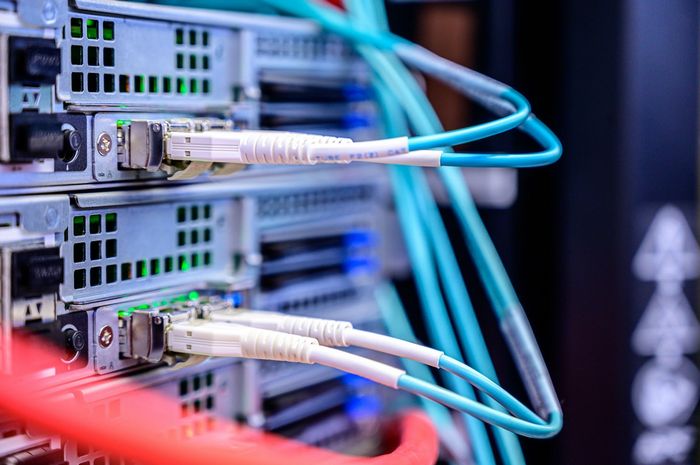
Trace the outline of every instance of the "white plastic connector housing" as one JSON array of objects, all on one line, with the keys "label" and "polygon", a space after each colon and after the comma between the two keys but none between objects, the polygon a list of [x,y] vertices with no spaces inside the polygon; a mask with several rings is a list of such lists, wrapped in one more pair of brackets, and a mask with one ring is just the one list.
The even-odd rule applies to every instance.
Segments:
[{"label": "white plastic connector housing", "polygon": [[233,312],[213,312],[210,316],[211,321],[233,323],[263,329],[283,332],[316,339],[319,343],[326,346],[347,347],[345,336],[347,330],[352,329],[352,323],[345,321],[339,321],[289,315],[272,312],[260,311],[237,311]]},{"label": "white plastic connector housing", "polygon": [[294,362],[312,364],[310,357],[313,347],[317,347],[318,343],[315,339],[295,335],[238,325],[211,322],[198,320],[175,324],[170,327],[167,336],[167,349],[174,352],[222,357],[234,357]]},{"label": "white plastic connector housing", "polygon": [[210,316],[211,321],[232,323],[257,328],[284,332],[296,335],[315,338],[321,345],[336,347],[356,346],[416,361],[437,368],[444,352],[389,336],[355,329],[349,321],[339,321],[262,311],[237,310],[232,312],[213,312]]},{"label": "white plastic connector housing", "polygon": [[438,166],[441,152],[428,150],[408,153],[408,137],[394,138],[353,143],[352,139],[300,133],[269,131],[205,131],[196,133],[186,132],[171,132],[167,135],[165,146],[166,157],[173,160],[181,160],[243,164],[312,165],[319,163],[347,164],[353,161],[361,161],[379,163],[412,164],[419,166]]},{"label": "white plastic connector housing", "polygon": [[404,371],[382,363],[332,348],[318,345],[318,341],[312,338],[235,324],[200,320],[193,320],[186,322],[173,324],[167,330],[167,347],[169,351],[182,353],[221,357],[231,357],[292,362],[312,364],[317,363],[361,376],[397,390],[399,378],[404,375]]}]

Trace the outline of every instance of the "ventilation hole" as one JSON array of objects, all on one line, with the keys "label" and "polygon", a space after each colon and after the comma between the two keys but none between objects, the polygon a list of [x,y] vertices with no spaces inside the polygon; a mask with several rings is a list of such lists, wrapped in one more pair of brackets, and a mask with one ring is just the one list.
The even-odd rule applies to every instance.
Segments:
[{"label": "ventilation hole", "polygon": [[104,66],[111,67],[115,66],[115,52],[114,48],[105,47],[103,50],[103,62]]},{"label": "ventilation hole", "polygon": [[211,205],[207,204],[208,205],[204,205],[203,210],[203,216],[206,220],[207,219],[211,218]]},{"label": "ventilation hole", "polygon": [[199,376],[195,376],[193,379],[193,391],[198,391],[201,387],[201,379]]},{"label": "ventilation hole", "polygon": [[[198,399],[196,399],[193,403],[193,408],[195,413],[199,413],[201,410],[201,401]],[[195,378],[195,380],[197,379],[199,378]]]},{"label": "ventilation hole", "polygon": [[131,263],[122,263],[121,266],[121,280],[124,281],[132,279],[132,268]]},{"label": "ventilation hole", "polygon": [[204,70],[208,70],[210,67],[209,55],[204,55],[202,58],[202,67]]},{"label": "ventilation hole", "polygon": [[101,241],[94,241],[90,243],[90,259],[93,260],[100,260],[101,258]]},{"label": "ventilation hole", "polygon": [[88,77],[87,82],[88,91],[92,93],[96,93],[99,92],[99,74],[95,73],[88,73]]},{"label": "ventilation hole", "polygon": [[181,53],[177,53],[176,56],[176,68],[179,69],[183,69],[184,67],[184,55]]},{"label": "ventilation hole", "polygon": [[198,206],[194,205],[192,205],[190,210],[191,218],[192,221],[197,221],[199,218],[199,210]]},{"label": "ventilation hole", "polygon": [[190,78],[190,91],[192,94],[196,94],[198,91],[198,82],[196,79],[192,78],[191,80]]},{"label": "ventilation hole", "polygon": [[99,24],[97,20],[92,19],[88,19],[86,22],[87,32],[87,38],[93,40],[97,40],[99,37]]},{"label": "ventilation hole", "polygon": [[83,47],[78,45],[75,45],[71,46],[71,64],[74,65],[82,65],[83,63]]},{"label": "ventilation hole", "polygon": [[129,93],[130,91],[130,79],[128,75],[120,75],[119,78],[119,89],[121,93]]},{"label": "ventilation hole", "polygon": [[182,95],[187,94],[187,88],[186,81],[182,78],[177,78],[176,83],[177,88],[177,92]]},{"label": "ventilation hole", "polygon": [[197,67],[197,59],[196,55],[192,54],[190,55],[189,56],[189,67],[191,70],[195,70]]},{"label": "ventilation hole", "polygon": [[109,233],[110,232],[115,232],[117,229],[117,214],[115,213],[107,213],[105,216],[105,231]]},{"label": "ventilation hole", "polygon": [[191,262],[192,268],[196,268],[199,266],[200,262],[200,257],[198,253],[192,253],[191,256]]},{"label": "ventilation hole", "polygon": [[155,76],[150,76],[149,79],[149,92],[152,93],[157,93],[158,91],[158,78]]},{"label": "ventilation hole", "polygon": [[186,245],[186,232],[184,231],[179,231],[177,235],[177,241],[178,247],[182,247]]},{"label": "ventilation hole", "polygon": [[186,417],[189,415],[188,406],[186,403],[182,403],[181,406],[181,417],[185,418]]},{"label": "ventilation hole", "polygon": [[180,396],[184,396],[188,394],[188,383],[187,379],[182,379],[179,384],[179,394]]},{"label": "ventilation hole", "polygon": [[152,275],[156,275],[160,274],[160,260],[157,258],[155,258],[150,260],[150,274]]},{"label": "ventilation hole", "polygon": [[202,36],[202,45],[206,47],[209,45],[209,35],[208,31],[203,31]]},{"label": "ventilation hole", "polygon": [[171,93],[172,89],[172,85],[171,78],[169,77],[163,77],[163,83],[162,81],[163,92],[166,93]]},{"label": "ventilation hole", "polygon": [[90,286],[97,286],[101,285],[102,281],[102,271],[101,267],[92,267],[90,270]]},{"label": "ventilation hole", "polygon": [[211,253],[207,251],[207,252],[204,253],[203,260],[205,266],[209,266],[211,263]]},{"label": "ventilation hole", "polygon": [[138,278],[142,278],[147,276],[148,274],[148,269],[147,264],[145,260],[138,260],[136,264],[136,277]]},{"label": "ventilation hole", "polygon": [[101,231],[101,215],[90,215],[89,220],[89,228],[90,234],[99,234]]},{"label": "ventilation hole", "polygon": [[180,223],[184,223],[186,220],[186,208],[182,206],[177,208],[177,222]]},{"label": "ventilation hole", "polygon": [[172,272],[174,267],[174,261],[172,256],[169,256],[164,258],[164,271],[167,273]]},{"label": "ventilation hole", "polygon": [[117,265],[113,264],[106,266],[106,283],[110,284],[113,283],[117,282]]},{"label": "ventilation hole", "polygon": [[210,92],[210,83],[208,79],[204,79],[202,82],[202,92],[205,94],[209,94]]},{"label": "ventilation hole", "polygon": [[197,34],[195,30],[190,30],[189,33],[189,45],[196,45],[197,42],[196,37],[197,39]]},{"label": "ventilation hole", "polygon": [[136,93],[144,93],[145,91],[145,79],[143,75],[136,75],[134,84]]},{"label": "ventilation hole", "polygon": [[115,258],[117,255],[117,240],[115,239],[108,239],[105,243],[105,254],[106,258]]},{"label": "ventilation hole", "polygon": [[88,59],[87,61],[89,66],[99,66],[99,54],[100,50],[98,47],[94,46],[89,46],[87,55]]},{"label": "ventilation hole", "polygon": [[85,217],[83,216],[77,216],[73,218],[73,235],[76,236],[81,236],[85,235],[86,230],[85,227]]},{"label": "ventilation hole", "polygon": [[214,406],[214,398],[211,396],[207,396],[206,399],[206,409],[209,410],[213,410]]},{"label": "ventilation hole", "polygon": [[106,40],[110,41],[114,40],[114,22],[109,21],[105,21],[103,24],[103,36],[104,40]]},{"label": "ventilation hole", "polygon": [[82,73],[72,73],[71,78],[71,88],[72,92],[83,92],[84,90],[83,75]]},{"label": "ventilation hole", "polygon": [[86,248],[85,243],[76,243],[73,247],[73,261],[77,263],[78,262],[84,262],[86,258]]},{"label": "ventilation hole", "polygon": [[184,43],[184,33],[183,29],[178,28],[175,32],[175,43],[178,45],[183,45]]},{"label": "ventilation hole", "polygon": [[86,287],[86,270],[83,269],[79,269],[74,271],[74,288],[77,289],[82,289]]},{"label": "ventilation hole", "polygon": [[211,232],[210,228],[206,228],[204,229],[203,238],[205,243],[209,243],[211,240]]},{"label": "ventilation hole", "polygon": [[71,18],[71,37],[74,38],[82,38],[83,34],[82,19],[80,18]]},{"label": "ventilation hole", "polygon": [[211,387],[213,384],[213,374],[210,372],[205,375],[205,383],[207,387]]},{"label": "ventilation hole", "polygon": [[190,236],[190,241],[192,245],[194,245],[198,244],[199,240],[199,232],[196,230],[192,230]]},{"label": "ventilation hole", "polygon": [[103,76],[104,92],[109,93],[114,93],[115,91],[115,75],[111,74],[104,74]]}]

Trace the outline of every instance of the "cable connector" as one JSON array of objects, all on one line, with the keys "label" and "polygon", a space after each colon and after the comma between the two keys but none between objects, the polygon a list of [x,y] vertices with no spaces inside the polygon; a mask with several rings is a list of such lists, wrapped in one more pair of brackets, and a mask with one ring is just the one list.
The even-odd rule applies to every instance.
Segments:
[{"label": "cable connector", "polygon": [[221,357],[233,357],[305,363],[313,363],[310,357],[313,346],[318,346],[318,341],[312,338],[238,325],[212,322],[200,320],[196,320],[173,324],[167,333],[167,347],[169,351],[184,353]]},{"label": "cable connector", "polygon": [[316,339],[322,345],[340,347],[345,347],[349,345],[344,338],[348,330],[354,329],[350,322],[290,315],[264,311],[247,311],[213,312],[209,316],[212,321],[227,323],[233,323],[250,327],[282,332]]},{"label": "cable connector", "polygon": [[355,346],[414,360],[438,368],[443,352],[424,346],[388,336],[355,329],[350,322],[282,314],[273,312],[240,310],[221,312],[212,312],[208,317],[213,321],[231,323],[315,338],[320,344],[325,346],[344,347]]},{"label": "cable connector", "polygon": [[165,151],[166,159],[181,161],[192,161],[243,164],[306,165],[314,165],[319,163],[346,164],[356,161],[387,164],[398,164],[435,167],[440,165],[441,150],[424,150],[409,152],[408,138],[404,137],[358,142],[345,138],[300,133],[269,131],[225,131],[213,130],[193,133],[189,132],[170,131],[165,138]]}]

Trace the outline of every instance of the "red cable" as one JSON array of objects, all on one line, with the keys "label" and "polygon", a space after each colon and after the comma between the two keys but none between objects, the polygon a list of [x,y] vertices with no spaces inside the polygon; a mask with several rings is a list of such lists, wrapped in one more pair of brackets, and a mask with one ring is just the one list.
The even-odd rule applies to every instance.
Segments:
[{"label": "red cable", "polygon": [[[438,451],[438,435],[432,424],[421,412],[413,411],[403,414],[389,431],[398,431],[398,438],[394,450],[378,457],[352,457],[313,447],[233,423],[226,419],[217,420],[209,433],[185,439],[172,437],[168,434],[179,420],[180,405],[178,401],[136,385],[126,386],[134,389],[121,404],[121,412],[117,418],[97,417],[75,392],[52,399],[41,393],[50,386],[50,379],[33,379],[15,374],[0,376],[0,409],[9,415],[42,431],[105,451],[107,455],[124,457],[144,465],[232,465],[307,465],[315,463],[325,464],[390,465],[430,465],[436,462]],[[27,366],[60,366],[59,356],[36,339],[15,336],[12,340],[13,361],[16,367]]]}]

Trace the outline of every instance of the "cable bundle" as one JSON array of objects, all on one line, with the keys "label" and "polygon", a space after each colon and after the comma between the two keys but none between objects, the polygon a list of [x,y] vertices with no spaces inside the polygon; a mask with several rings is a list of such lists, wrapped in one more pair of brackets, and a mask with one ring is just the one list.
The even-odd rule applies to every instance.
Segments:
[{"label": "cable bundle", "polygon": [[[441,166],[477,166],[528,167],[552,163],[561,156],[561,145],[556,136],[533,115],[526,100],[514,90],[487,77],[438,57],[427,50],[391,34],[388,30],[383,2],[379,0],[346,0],[347,12],[313,1],[264,0],[266,4],[286,13],[315,20],[326,29],[355,43],[358,51],[374,71],[377,95],[383,112],[387,137],[407,135],[409,126],[418,137],[409,138],[408,150],[418,150],[445,147],[485,138],[517,128],[532,137],[544,147],[540,152],[521,154],[453,154],[446,150],[440,156]],[[453,355],[460,362],[458,354],[463,353],[471,366],[496,384],[498,380],[444,224],[423,172],[415,168],[391,167],[396,205],[411,260],[428,334],[435,347]],[[553,434],[561,429],[562,413],[539,349],[521,305],[460,172],[449,168],[440,168],[438,172],[459,222],[466,244],[521,374],[531,400]],[[487,123],[454,131],[443,132],[438,118],[406,65],[437,77],[495,113],[500,118]],[[464,416],[475,461],[481,465],[495,464],[495,459],[484,425],[472,417]],[[513,433],[494,427],[494,440],[505,464],[525,464],[519,443]],[[397,295],[389,288],[378,291],[384,313],[391,316],[387,321],[390,330],[400,327],[412,337]],[[476,393],[465,380],[446,375],[442,380],[450,390],[466,399],[476,399]],[[504,409],[488,395],[480,395],[483,404],[496,409]],[[445,422],[450,419],[440,411],[430,408],[435,419]],[[423,370],[421,375],[429,380],[431,374]]]}]

